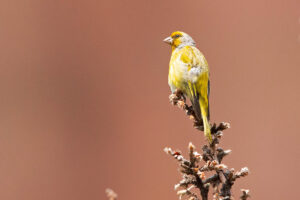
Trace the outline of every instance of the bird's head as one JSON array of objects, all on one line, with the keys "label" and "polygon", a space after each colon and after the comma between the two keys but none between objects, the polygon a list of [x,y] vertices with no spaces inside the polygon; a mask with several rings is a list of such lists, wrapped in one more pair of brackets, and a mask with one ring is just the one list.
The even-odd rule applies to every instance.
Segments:
[{"label": "bird's head", "polygon": [[195,46],[195,43],[191,36],[183,32],[179,31],[176,31],[172,33],[171,36],[170,36],[163,40],[163,41],[172,46],[172,50],[186,46]]}]

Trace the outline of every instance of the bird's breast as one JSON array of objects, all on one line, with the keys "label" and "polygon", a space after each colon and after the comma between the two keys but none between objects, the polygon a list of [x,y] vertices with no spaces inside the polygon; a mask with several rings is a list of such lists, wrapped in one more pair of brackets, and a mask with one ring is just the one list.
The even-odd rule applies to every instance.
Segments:
[{"label": "bird's breast", "polygon": [[169,85],[173,93],[175,91],[173,90],[179,89],[183,91],[185,91],[188,85],[189,75],[189,68],[188,64],[185,63],[180,60],[180,55],[175,55],[172,55],[170,62],[169,69]]}]

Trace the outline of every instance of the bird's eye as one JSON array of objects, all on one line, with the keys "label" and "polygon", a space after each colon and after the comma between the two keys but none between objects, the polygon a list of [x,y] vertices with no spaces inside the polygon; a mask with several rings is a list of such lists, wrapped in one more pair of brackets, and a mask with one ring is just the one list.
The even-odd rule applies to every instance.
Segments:
[{"label": "bird's eye", "polygon": [[174,37],[174,38],[178,38],[182,36],[178,34],[177,33]]}]

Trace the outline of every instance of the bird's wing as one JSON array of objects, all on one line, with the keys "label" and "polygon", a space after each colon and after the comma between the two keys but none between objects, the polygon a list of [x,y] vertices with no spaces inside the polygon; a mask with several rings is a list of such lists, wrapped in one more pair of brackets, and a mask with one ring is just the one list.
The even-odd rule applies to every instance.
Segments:
[{"label": "bird's wing", "polygon": [[182,48],[182,52],[180,58],[181,62],[187,66],[187,79],[186,79],[188,87],[187,91],[193,106],[196,116],[199,120],[203,122],[205,136],[206,136],[211,143],[212,140],[210,131],[209,118],[209,103],[208,99],[209,93],[209,71],[207,62],[204,56],[196,47],[191,46],[187,46]]},{"label": "bird's wing", "polygon": [[[191,99],[195,112],[199,119],[202,119],[201,114],[204,113],[209,120],[209,104],[208,99],[210,91],[209,75],[208,64],[203,54],[195,47],[189,46],[187,46],[182,49],[181,56],[181,60],[188,68],[188,82]],[[203,111],[201,111],[200,106],[200,98],[202,102]]]}]

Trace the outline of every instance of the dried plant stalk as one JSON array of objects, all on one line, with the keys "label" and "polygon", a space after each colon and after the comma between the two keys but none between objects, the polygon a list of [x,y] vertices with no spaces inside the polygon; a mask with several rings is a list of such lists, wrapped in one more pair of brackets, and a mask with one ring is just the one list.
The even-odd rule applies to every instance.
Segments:
[{"label": "dried plant stalk", "polygon": [[[190,200],[198,200],[199,198],[193,190],[198,189],[202,200],[207,200],[209,189],[212,188],[214,200],[226,200],[233,199],[231,191],[233,185],[236,179],[249,175],[249,171],[247,167],[242,168],[241,170],[236,172],[233,168],[228,168],[222,161],[224,157],[230,154],[231,150],[224,150],[218,146],[224,130],[230,128],[229,123],[222,122],[218,125],[214,124],[211,127],[211,132],[213,140],[211,144],[203,145],[201,154],[195,151],[195,147],[191,142],[188,147],[189,151],[189,158],[187,159],[178,151],[174,151],[170,148],[166,147],[165,152],[175,158],[179,163],[182,179],[179,183],[175,185],[179,199],[186,198]],[[170,101],[173,105],[176,105],[184,111],[194,123],[194,127],[199,130],[203,131],[203,125],[202,121],[198,120],[192,107],[187,104],[181,91],[177,91],[169,97]],[[241,200],[246,200],[249,196],[249,190],[242,190]],[[206,178],[207,172],[214,174]]]}]

